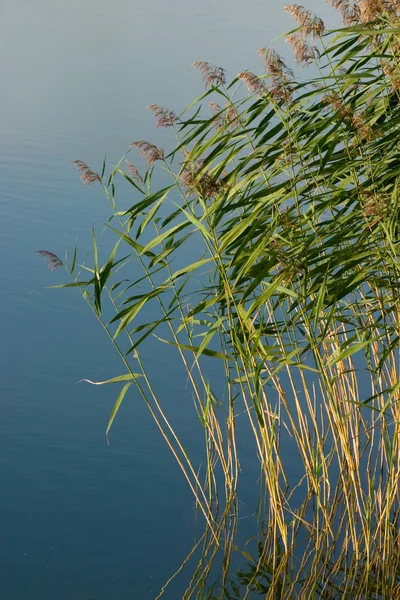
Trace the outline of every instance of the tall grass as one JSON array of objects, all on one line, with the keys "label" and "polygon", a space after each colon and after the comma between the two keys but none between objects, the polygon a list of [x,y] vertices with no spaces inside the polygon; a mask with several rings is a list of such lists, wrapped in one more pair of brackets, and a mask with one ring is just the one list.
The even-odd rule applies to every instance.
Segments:
[{"label": "tall grass", "polygon": [[[99,264],[96,239],[93,233],[93,266],[77,267],[77,253],[64,265],[77,287],[118,352],[126,373],[104,383],[124,383],[111,413],[107,434],[131,384],[140,392],[186,479],[205,522],[204,533],[188,559],[197,561],[183,598],[302,598],[400,598],[400,536],[399,532],[400,428],[399,383],[400,285],[400,27],[398,3],[387,0],[348,2],[330,0],[346,21],[343,29],[327,32],[322,21],[294,4],[287,8],[300,26],[287,37],[301,66],[312,65],[300,82],[273,49],[260,49],[265,74],[243,72],[227,85],[224,70],[204,62],[194,63],[204,79],[205,92],[179,116],[157,105],[150,105],[158,126],[169,127],[176,137],[175,149],[169,153],[144,140],[131,143],[147,162],[143,173],[124,157],[106,176],[106,163],[98,174],[81,161],[75,162],[85,184],[100,184],[113,212],[107,225],[116,242],[106,262]],[[164,398],[155,393],[150,370],[141,353],[142,345],[150,336],[184,363],[204,438],[205,470],[199,472],[164,411]],[[247,564],[234,575],[230,560],[234,551],[241,477],[237,417],[245,411],[254,440],[261,481],[258,541],[252,552],[242,549]],[[224,394],[217,397],[208,370],[210,357],[219,363],[224,382]],[[117,206],[115,190],[121,177],[131,186],[130,206]],[[153,170],[161,168],[164,187],[153,189]],[[211,581],[213,563],[221,567],[218,583]],[[59,265],[54,254],[46,253],[51,266]],[[148,322],[149,307],[159,315]],[[140,267],[142,273],[134,282],[131,275]],[[293,475],[293,446],[297,476]]]}]

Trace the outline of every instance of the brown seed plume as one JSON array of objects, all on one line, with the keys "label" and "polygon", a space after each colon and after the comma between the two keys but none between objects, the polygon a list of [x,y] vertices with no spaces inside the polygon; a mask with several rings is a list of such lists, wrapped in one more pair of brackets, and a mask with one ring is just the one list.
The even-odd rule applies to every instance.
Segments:
[{"label": "brown seed plume", "polygon": [[227,101],[223,107],[214,102],[209,103],[210,110],[214,113],[215,117],[214,118],[215,126],[217,130],[221,129],[225,125],[231,125],[235,128],[239,122],[238,114],[236,109],[234,105]]},{"label": "brown seed plume", "polygon": [[387,17],[389,21],[398,26],[394,21],[400,14],[400,2],[397,0],[360,0],[358,1],[360,13],[360,21],[364,23],[378,20],[383,17]]},{"label": "brown seed plume", "polygon": [[322,19],[312,14],[312,12],[306,9],[301,5],[291,4],[284,7],[285,11],[289,12],[290,16],[296,20],[299,26],[303,28],[303,35],[306,36],[312,35],[315,39],[316,38],[320,37],[325,30],[325,26]]},{"label": "brown seed plume", "polygon": [[214,116],[214,121],[215,127],[217,130],[221,129],[224,125],[224,120],[221,106],[216,103],[212,101],[209,103],[209,107],[212,112],[213,112]]},{"label": "brown seed plume", "polygon": [[328,4],[329,4],[340,12],[344,25],[352,25],[360,23],[360,9],[358,4],[352,0],[327,0]]},{"label": "brown seed plume", "polygon": [[290,35],[286,38],[286,42],[290,44],[292,48],[296,62],[304,66],[306,66],[317,59],[319,55],[318,49],[314,46],[308,43],[308,38],[311,36],[313,40],[319,39],[326,28],[321,18],[317,17],[300,5],[290,4],[284,8],[297,22],[302,29]]},{"label": "brown seed plume", "polygon": [[133,179],[137,181],[142,185],[144,183],[142,178],[138,170],[130,161],[126,160],[127,168],[128,171],[131,175]]},{"label": "brown seed plume", "polygon": [[91,170],[83,161],[79,160],[72,161],[76,168],[81,174],[80,178],[84,185],[87,187],[96,181],[102,183],[100,175]]},{"label": "brown seed plume", "polygon": [[148,142],[141,140],[143,141],[136,141],[131,143],[129,147],[135,147],[141,150],[141,153],[149,167],[157,160],[164,160],[165,156],[164,155],[164,150]]},{"label": "brown seed plume", "polygon": [[348,125],[352,126],[356,132],[359,139],[364,140],[373,138],[375,134],[371,126],[365,122],[363,116],[354,113],[351,107],[343,101],[338,93],[334,91],[322,96],[322,102],[332,107],[334,111],[336,111],[341,119]]},{"label": "brown seed plume", "polygon": [[266,73],[273,77],[283,77],[287,79],[293,79],[293,71],[287,67],[283,59],[277,52],[272,49],[266,47],[260,49],[258,51],[263,63]]},{"label": "brown seed plume", "polygon": [[195,161],[187,161],[183,164],[180,176],[180,178],[188,193],[196,193],[204,197],[214,197],[219,192],[220,192],[223,186],[221,182],[211,175],[204,167],[204,160],[197,160]]},{"label": "brown seed plume", "polygon": [[212,85],[218,86],[226,84],[225,71],[223,68],[216,66],[205,61],[198,61],[193,63],[193,67],[200,71],[204,84],[206,88]]},{"label": "brown seed plume", "polygon": [[151,111],[154,115],[156,119],[156,127],[172,127],[177,119],[175,113],[171,111],[156,104],[152,104],[146,107],[146,108]]},{"label": "brown seed plume", "polygon": [[285,41],[291,46],[296,62],[301,65],[306,66],[315,61],[319,56],[319,52],[317,48],[306,43],[306,42],[302,37],[295,33],[286,37]]},{"label": "brown seed plume", "polygon": [[256,93],[261,94],[266,92],[266,87],[264,82],[255,74],[251,72],[247,71],[246,72],[242,72],[237,75],[238,79],[239,79],[247,86],[249,93]]},{"label": "brown seed plume", "polygon": [[385,74],[390,80],[390,82],[392,86],[393,91],[397,91],[400,87],[400,72],[392,65],[387,61],[382,61],[382,64],[383,70]]},{"label": "brown seed plume", "polygon": [[266,73],[271,77],[269,89],[269,93],[277,100],[284,100],[285,102],[289,102],[293,96],[294,90],[292,86],[293,78],[293,71],[287,67],[282,57],[273,50],[267,47],[265,48],[259,49],[259,54],[263,62]]},{"label": "brown seed plume", "polygon": [[50,270],[53,271],[62,266],[63,266],[63,262],[54,254],[48,251],[42,250],[35,251],[42,256],[46,261]]}]

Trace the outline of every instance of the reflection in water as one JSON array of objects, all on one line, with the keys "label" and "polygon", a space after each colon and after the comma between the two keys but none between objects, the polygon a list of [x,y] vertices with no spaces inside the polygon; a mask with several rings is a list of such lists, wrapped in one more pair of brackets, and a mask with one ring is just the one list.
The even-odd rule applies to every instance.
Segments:
[{"label": "reflection in water", "polygon": [[[315,530],[311,532],[308,524],[296,526],[290,547],[285,550],[284,544],[272,527],[263,528],[263,535],[251,537],[242,549],[235,544],[236,518],[231,514],[223,518],[226,529],[219,539],[219,550],[213,540],[205,534],[193,551],[202,543],[202,553],[193,572],[191,584],[181,598],[186,600],[193,597],[209,600],[277,599],[281,600],[292,599],[339,600],[343,598],[388,600],[400,597],[400,549],[398,523],[393,519],[387,544],[390,560],[385,560],[378,545],[372,545],[359,554],[353,551],[344,531],[333,540],[328,533]],[[215,576],[214,563],[218,563],[219,574]],[[363,535],[360,527],[358,533]]]}]

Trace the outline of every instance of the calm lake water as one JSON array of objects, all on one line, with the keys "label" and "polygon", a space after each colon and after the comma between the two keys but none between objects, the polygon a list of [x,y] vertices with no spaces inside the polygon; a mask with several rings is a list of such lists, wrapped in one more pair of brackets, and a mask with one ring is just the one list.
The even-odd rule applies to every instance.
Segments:
[{"label": "calm lake water", "polygon": [[[3,600],[127,600],[151,600],[191,548],[201,523],[196,524],[191,493],[142,402],[133,391],[127,398],[113,428],[111,445],[107,447],[104,431],[117,389],[75,384],[84,377],[103,380],[123,372],[119,359],[75,291],[45,289],[66,279],[61,269],[52,275],[34,252],[42,247],[63,256],[66,243],[89,251],[92,224],[99,230],[108,216],[108,205],[97,188],[84,189],[70,161],[80,158],[97,169],[106,151],[111,162],[123,154],[129,143],[140,138],[162,143],[168,133],[156,130],[145,106],[154,102],[178,111],[203,91],[199,75],[190,67],[195,60],[207,60],[225,67],[229,77],[247,68],[259,71],[257,50],[294,25],[282,8],[287,3],[274,0],[149,0],[2,0],[0,9],[1,91],[0,152],[1,192],[0,252],[2,271],[0,294],[1,323],[0,372],[0,593]],[[155,382],[177,428],[192,453],[200,452],[203,442],[193,404],[178,367],[160,353],[151,357]],[[164,597],[177,600],[188,574],[184,573]],[[306,4],[325,18],[330,12],[323,0],[311,0]],[[250,514],[255,507],[244,503],[242,510]]]}]

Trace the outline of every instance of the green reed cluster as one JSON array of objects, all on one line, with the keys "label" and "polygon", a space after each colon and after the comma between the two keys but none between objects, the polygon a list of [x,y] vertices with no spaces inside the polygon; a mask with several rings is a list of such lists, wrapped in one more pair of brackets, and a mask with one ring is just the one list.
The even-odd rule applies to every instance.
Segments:
[{"label": "green reed cluster", "polygon": [[[106,163],[98,174],[81,161],[75,162],[85,184],[101,184],[112,211],[107,227],[116,242],[105,264],[99,264],[96,239],[93,233],[93,266],[77,267],[77,251],[67,269],[76,285],[120,355],[126,374],[102,383],[124,383],[111,413],[107,434],[130,387],[142,396],[190,486],[205,523],[204,534],[178,572],[194,563],[183,598],[400,598],[400,535],[399,531],[400,431],[399,335],[400,331],[400,22],[397,2],[349,2],[333,1],[342,13],[346,27],[328,32],[323,22],[299,5],[286,7],[300,26],[287,37],[299,64],[311,66],[299,82],[280,56],[268,48],[259,50],[265,73],[242,72],[228,85],[224,70],[205,62],[194,63],[204,79],[205,92],[179,116],[157,105],[150,105],[158,126],[169,127],[177,142],[169,153],[147,141],[132,142],[130,152],[140,151],[147,165],[142,172],[125,157],[106,175]],[[151,366],[142,358],[142,344],[151,339],[183,362],[204,438],[204,471],[198,471],[165,412],[168,399],[154,392]],[[260,470],[259,530],[253,551],[242,549],[244,565],[236,574],[232,572],[241,478],[237,417],[246,413]],[[210,358],[219,362],[225,392],[217,397],[208,370]],[[285,453],[288,440],[296,449],[296,478],[286,475],[294,455]],[[221,566],[218,582],[210,581],[213,565]],[[116,186],[121,186],[123,206],[116,204]],[[47,252],[51,265],[58,264],[55,256]]]}]

